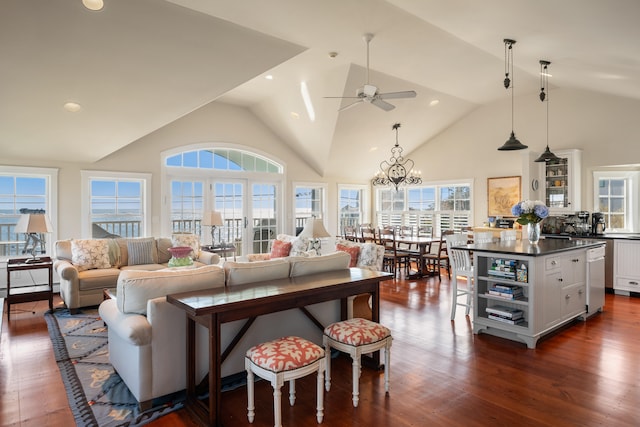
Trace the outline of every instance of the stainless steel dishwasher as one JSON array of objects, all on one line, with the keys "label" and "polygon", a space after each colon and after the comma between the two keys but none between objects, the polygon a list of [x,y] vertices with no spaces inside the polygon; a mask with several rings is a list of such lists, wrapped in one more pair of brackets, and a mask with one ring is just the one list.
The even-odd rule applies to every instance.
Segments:
[{"label": "stainless steel dishwasher", "polygon": [[605,245],[604,245],[587,250],[587,284],[586,312],[585,317],[589,317],[598,312],[603,311],[605,296]]}]

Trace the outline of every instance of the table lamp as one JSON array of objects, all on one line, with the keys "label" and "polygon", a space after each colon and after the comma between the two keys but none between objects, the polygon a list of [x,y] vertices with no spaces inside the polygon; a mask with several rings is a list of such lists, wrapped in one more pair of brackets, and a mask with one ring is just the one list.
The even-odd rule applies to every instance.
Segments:
[{"label": "table lamp", "polygon": [[314,217],[308,219],[303,230],[302,231],[299,236],[305,238],[309,238],[310,242],[309,249],[315,249],[318,255],[320,255],[321,245],[320,238],[331,237],[325,228],[322,220]]},{"label": "table lamp", "polygon": [[24,248],[25,252],[29,245],[32,241],[31,253],[32,257],[25,262],[32,263],[38,262],[41,260],[35,256],[35,247],[39,242],[44,247],[44,240],[40,238],[39,234],[53,232],[53,228],[51,222],[46,214],[38,213],[40,214],[22,214],[15,227],[14,231],[17,233],[24,233],[27,235]]},{"label": "table lamp", "polygon": [[212,211],[206,211],[203,215],[201,225],[206,226],[211,226],[211,245],[213,246],[215,245],[214,234],[216,227],[224,225],[224,223],[220,212]]}]

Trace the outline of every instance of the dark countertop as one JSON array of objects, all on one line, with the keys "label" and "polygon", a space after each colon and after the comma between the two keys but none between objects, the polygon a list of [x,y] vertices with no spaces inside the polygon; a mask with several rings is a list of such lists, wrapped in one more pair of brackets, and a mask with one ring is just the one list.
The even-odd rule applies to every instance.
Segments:
[{"label": "dark countertop", "polygon": [[581,235],[559,234],[547,234],[543,233],[542,236],[547,239],[612,239],[640,240],[640,234],[630,233],[607,233],[598,235],[596,234]]},{"label": "dark countertop", "polygon": [[480,252],[489,252],[509,254],[533,256],[542,256],[574,250],[595,247],[605,244],[596,240],[578,240],[556,239],[541,239],[538,244],[532,245],[526,240],[521,240],[501,242],[470,244],[460,248],[463,249],[472,250]]}]

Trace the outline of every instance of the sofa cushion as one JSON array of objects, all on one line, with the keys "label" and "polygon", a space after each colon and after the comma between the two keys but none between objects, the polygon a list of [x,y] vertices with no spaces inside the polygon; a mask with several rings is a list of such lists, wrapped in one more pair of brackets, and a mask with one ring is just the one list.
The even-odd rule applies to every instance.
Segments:
[{"label": "sofa cushion", "polygon": [[176,233],[172,235],[172,246],[188,246],[192,248],[191,256],[194,260],[198,258],[200,253],[200,243],[199,236],[194,234],[182,233]]},{"label": "sofa cushion", "polygon": [[152,271],[122,270],[118,278],[116,294],[118,309],[124,313],[146,314],[147,300],[164,296],[169,294],[213,288],[224,286],[224,271],[220,266],[211,265],[195,268],[167,269]]},{"label": "sofa cushion", "polygon": [[344,269],[348,269],[351,259],[350,255],[345,252],[338,251],[330,254],[313,257],[289,257],[290,269],[290,277],[294,277],[311,274]]},{"label": "sofa cushion", "polygon": [[127,241],[128,261],[129,266],[133,265],[150,264],[154,264],[153,251],[153,247],[155,244],[155,240],[153,239],[136,239]]},{"label": "sofa cushion", "polygon": [[120,270],[116,268],[107,268],[103,269],[92,269],[78,272],[78,284],[80,291],[91,290],[95,290],[109,288],[114,288],[120,272]]},{"label": "sofa cushion", "polygon": [[270,259],[277,258],[288,257],[292,246],[291,242],[286,242],[279,240],[275,240],[272,245]]},{"label": "sofa cushion", "polygon": [[171,238],[161,237],[156,239],[157,253],[158,257],[157,264],[166,264],[170,260],[172,256],[168,249],[173,246]]},{"label": "sofa cushion", "polygon": [[224,265],[227,286],[237,285],[254,282],[277,279],[286,278],[289,276],[289,264],[287,260],[282,258],[277,258],[273,260],[249,262],[244,263],[242,262],[227,261]]},{"label": "sofa cushion", "polygon": [[[115,240],[119,247],[120,251],[120,267],[129,265],[128,260],[128,242],[131,241],[147,239],[156,240],[152,237],[147,237],[143,238],[119,238],[115,239]],[[157,248],[154,243],[152,246],[152,251],[153,263],[158,263],[158,259]]]},{"label": "sofa cushion", "polygon": [[351,258],[350,262],[349,267],[354,267],[357,265],[360,252],[360,247],[358,246],[347,246],[340,244],[336,244],[336,250],[345,252],[349,254]]},{"label": "sofa cushion", "polygon": [[99,269],[110,268],[111,266],[109,258],[109,247],[106,239],[80,239],[71,241],[72,262],[80,272],[81,271],[92,269]]}]

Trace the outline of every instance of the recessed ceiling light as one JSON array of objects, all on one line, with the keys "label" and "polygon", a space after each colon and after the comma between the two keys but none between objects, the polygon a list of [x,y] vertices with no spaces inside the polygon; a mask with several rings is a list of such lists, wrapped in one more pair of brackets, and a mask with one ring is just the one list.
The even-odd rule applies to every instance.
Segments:
[{"label": "recessed ceiling light", "polygon": [[441,100],[435,99],[431,101],[430,101],[429,105],[432,106],[438,105],[440,101]]},{"label": "recessed ceiling light", "polygon": [[273,75],[267,75],[266,74],[265,79],[269,80],[273,80],[274,76],[273,78]]},{"label": "recessed ceiling light", "polygon": [[66,111],[74,113],[80,111],[82,108],[83,107],[79,104],[75,102],[66,102],[63,107]]},{"label": "recessed ceiling light", "polygon": [[299,114],[295,112],[292,112],[290,113],[292,118],[295,119],[299,119]]},{"label": "recessed ceiling light", "polygon": [[83,5],[89,10],[98,11],[104,8],[104,4],[103,0],[82,0]]},{"label": "recessed ceiling light", "polygon": [[368,150],[371,152],[377,151],[378,149],[379,148],[375,146],[373,147],[372,147]]}]

